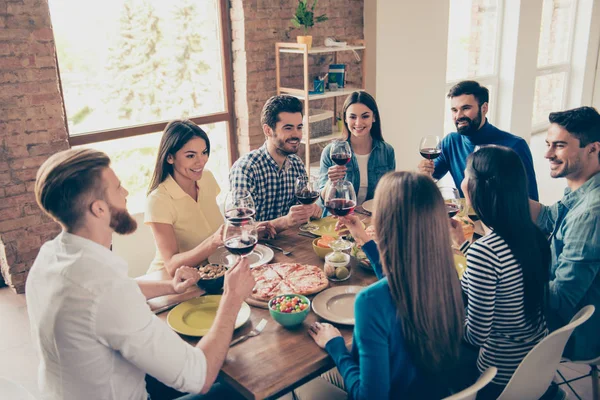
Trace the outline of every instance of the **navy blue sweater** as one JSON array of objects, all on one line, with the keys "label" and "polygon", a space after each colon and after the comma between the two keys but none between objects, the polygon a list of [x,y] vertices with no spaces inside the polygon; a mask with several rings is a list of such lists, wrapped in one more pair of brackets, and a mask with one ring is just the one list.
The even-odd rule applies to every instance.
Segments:
[{"label": "navy blue sweater", "polygon": [[435,170],[433,176],[436,179],[440,179],[448,172],[450,172],[457,188],[464,198],[460,185],[464,177],[464,172],[468,155],[474,151],[475,146],[496,145],[504,146],[512,149],[519,155],[524,165],[527,176],[529,196],[532,200],[539,200],[537,185],[531,152],[527,143],[524,139],[506,132],[502,131],[491,124],[486,120],[484,126],[471,136],[462,135],[455,132],[444,137],[441,143],[442,154],[435,161]]}]

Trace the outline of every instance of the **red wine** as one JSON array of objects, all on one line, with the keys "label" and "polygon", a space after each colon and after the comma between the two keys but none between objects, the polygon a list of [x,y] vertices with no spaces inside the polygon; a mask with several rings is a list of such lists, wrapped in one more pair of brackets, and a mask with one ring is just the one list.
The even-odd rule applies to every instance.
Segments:
[{"label": "red wine", "polygon": [[250,208],[244,207],[240,207],[235,209],[231,209],[225,212],[225,218],[233,223],[240,223],[246,221],[255,215],[255,210]]},{"label": "red wine", "polygon": [[257,243],[257,237],[249,236],[246,241],[241,236],[237,236],[227,239],[224,244],[227,250],[231,253],[237,255],[245,255],[251,253],[255,247]]},{"label": "red wine", "polygon": [[313,204],[318,198],[320,194],[316,191],[312,191],[304,190],[302,191],[298,192],[297,191],[296,196],[299,202],[305,205]]},{"label": "red wine", "polygon": [[356,202],[351,200],[341,199],[334,199],[327,202],[326,207],[329,212],[334,215],[339,216],[345,216],[349,214],[353,211],[356,206]]},{"label": "red wine", "polygon": [[454,217],[459,211],[459,206],[458,206],[455,204],[450,203],[446,203],[446,207],[448,214],[450,218]]},{"label": "red wine", "polygon": [[332,161],[338,165],[342,166],[343,165],[347,164],[350,160],[351,159],[351,155],[349,154],[335,154],[331,156]]},{"label": "red wine", "polygon": [[430,160],[433,160],[437,158],[441,155],[441,149],[437,148],[424,148],[420,150],[420,153],[422,157]]}]

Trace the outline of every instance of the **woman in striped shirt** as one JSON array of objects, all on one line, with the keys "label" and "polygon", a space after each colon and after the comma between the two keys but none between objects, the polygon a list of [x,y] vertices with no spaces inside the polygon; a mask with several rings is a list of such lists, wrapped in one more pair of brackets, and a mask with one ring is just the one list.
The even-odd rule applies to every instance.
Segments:
[{"label": "woman in striped shirt", "polygon": [[528,201],[527,179],[520,157],[510,148],[489,145],[468,156],[465,177],[461,185],[466,198],[484,224],[492,231],[472,244],[466,243],[460,222],[452,220],[452,236],[454,241],[467,256],[467,269],[462,279],[463,292],[468,299],[465,332],[465,340],[479,349],[477,367],[481,373],[491,366],[498,367],[498,373],[491,384],[478,395],[478,399],[496,399],[507,384],[520,363],[530,350],[548,334],[543,312],[547,296],[550,260],[550,249],[547,239],[532,221]]}]

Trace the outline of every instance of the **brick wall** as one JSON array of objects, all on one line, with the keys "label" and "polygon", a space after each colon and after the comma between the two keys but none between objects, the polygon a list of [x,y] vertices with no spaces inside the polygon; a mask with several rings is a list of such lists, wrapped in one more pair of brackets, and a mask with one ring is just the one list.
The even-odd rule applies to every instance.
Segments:
[{"label": "brick wall", "polygon": [[[67,135],[56,67],[53,37],[47,0],[2,0],[0,4],[0,262],[2,274],[9,285],[19,292],[23,291],[26,275],[42,243],[54,237],[60,230],[59,226],[41,212],[35,203],[33,188],[37,169],[48,156],[58,151],[68,148]],[[296,36],[302,32],[291,28],[289,21],[297,4],[296,0],[231,0],[235,101],[237,120],[237,146],[242,155],[264,143],[260,119],[260,112],[265,101],[276,93],[274,44],[278,41],[295,41]],[[333,36],[339,40],[351,41],[363,38],[363,0],[322,0],[317,7],[318,14],[326,13],[330,19],[312,29],[313,45],[323,45],[324,37]],[[302,74],[301,57],[283,60],[283,78],[290,84],[300,87]],[[360,66],[349,53],[339,57],[338,62],[349,64],[348,82],[360,85]],[[325,73],[332,57],[311,57],[311,75]],[[332,108],[330,99],[328,103],[310,103],[314,107]]]},{"label": "brick wall", "polygon": [[43,242],[55,236],[60,230],[59,226],[41,212],[35,201],[33,190],[37,169],[50,154],[68,148],[67,136],[55,62],[54,45],[47,0],[2,0],[0,4],[0,265],[3,279],[18,292],[23,292],[27,273]]},{"label": "brick wall", "polygon": [[[264,138],[260,122],[260,112],[265,101],[271,96],[276,94],[275,59],[275,43],[279,41],[284,42],[296,42],[296,35],[303,35],[302,30],[291,28],[290,20],[297,4],[297,0],[231,0],[231,18],[232,24],[235,100],[235,108],[237,120],[238,153],[243,154],[262,145]],[[355,42],[364,38],[363,8],[364,0],[323,0],[318,3],[316,10],[318,15],[325,14],[329,17],[328,21],[315,25],[309,33],[313,36],[313,46],[323,46],[325,38],[331,36],[341,41]],[[284,84],[300,88],[302,84],[302,55],[283,55],[281,70]],[[352,53],[347,52],[338,54],[338,63],[346,63],[348,71],[347,79],[349,84],[360,87],[362,73],[359,62],[355,61]],[[310,77],[326,73],[333,60],[332,56],[310,56]],[[320,102],[311,102],[311,108],[321,108],[332,109],[333,99]],[[344,99],[337,99],[339,111]],[[318,147],[310,153],[319,153]]]}]

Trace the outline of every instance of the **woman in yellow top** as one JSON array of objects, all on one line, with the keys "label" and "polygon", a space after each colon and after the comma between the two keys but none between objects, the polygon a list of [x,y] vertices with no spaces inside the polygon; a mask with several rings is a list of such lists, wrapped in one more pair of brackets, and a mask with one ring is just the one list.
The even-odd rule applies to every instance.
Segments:
[{"label": "woman in yellow top", "polygon": [[210,155],[210,144],[208,136],[200,127],[188,120],[174,120],[166,126],[160,144],[154,171],[147,197],[144,222],[151,227],[157,247],[156,254],[148,272],[155,271],[165,267],[172,277],[180,266],[197,266],[222,244],[223,218],[216,201],[220,188],[212,173],[204,169]]}]

